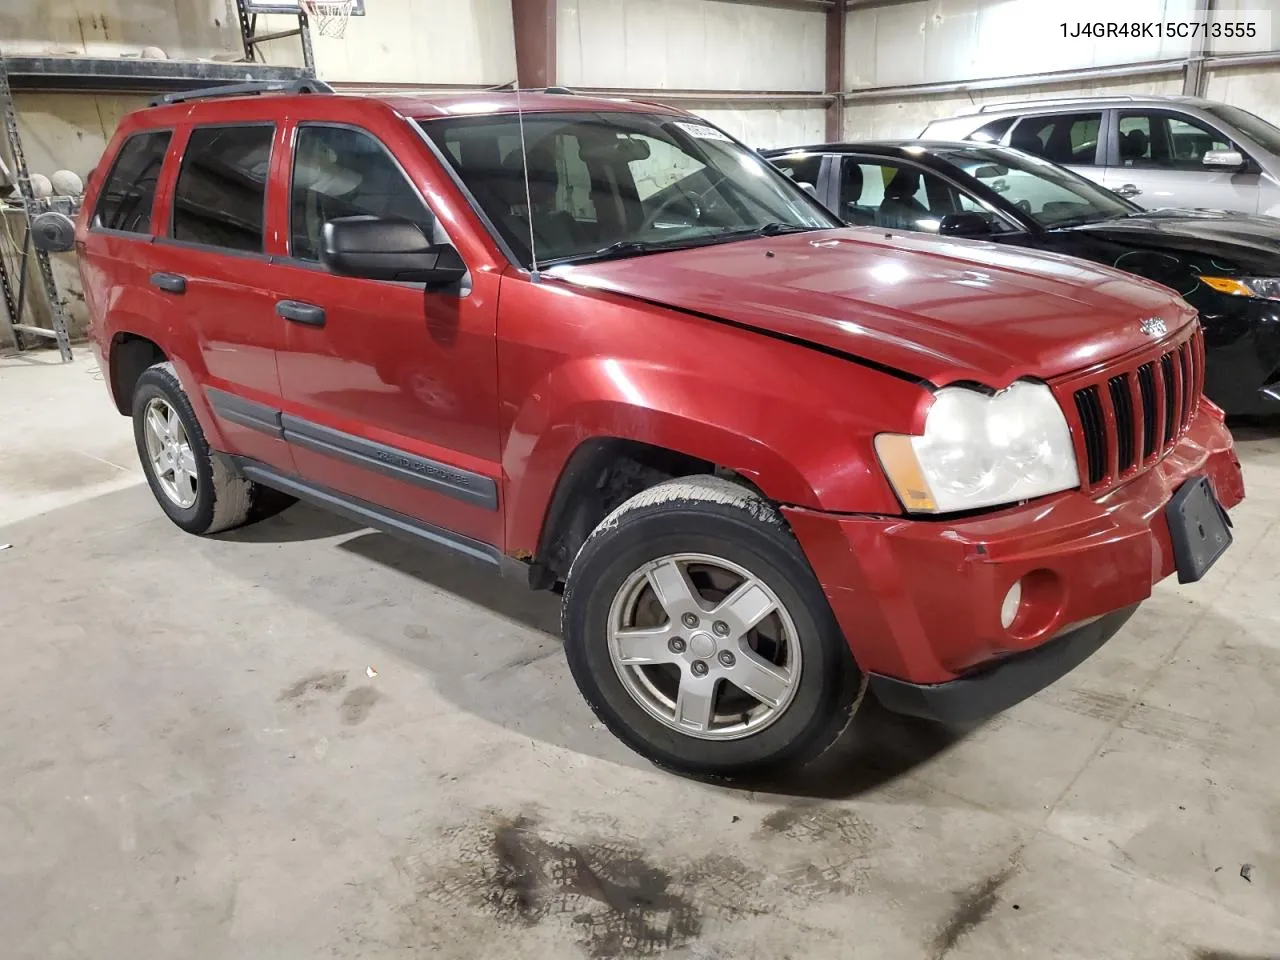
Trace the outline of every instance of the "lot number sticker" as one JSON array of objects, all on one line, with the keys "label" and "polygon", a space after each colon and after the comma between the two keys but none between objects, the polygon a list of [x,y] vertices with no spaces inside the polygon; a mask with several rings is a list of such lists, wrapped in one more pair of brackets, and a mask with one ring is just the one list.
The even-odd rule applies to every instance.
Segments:
[{"label": "lot number sticker", "polygon": [[675,122],[674,126],[693,137],[702,139],[726,142],[732,142],[731,138],[712,127],[701,124],[682,122]]}]

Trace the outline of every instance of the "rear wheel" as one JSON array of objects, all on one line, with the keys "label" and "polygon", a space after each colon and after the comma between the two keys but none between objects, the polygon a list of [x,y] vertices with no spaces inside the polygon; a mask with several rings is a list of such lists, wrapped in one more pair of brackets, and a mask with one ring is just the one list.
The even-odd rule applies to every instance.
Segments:
[{"label": "rear wheel", "polygon": [[714,476],[667,482],[635,496],[602,522],[578,554],[569,575],[564,604],[564,633],[570,668],[587,701],[615,735],[657,764],[695,775],[729,777],[809,761],[828,747],[849,722],[863,688],[862,679],[813,572],[777,510],[769,502],[740,486]]},{"label": "rear wheel", "polygon": [[136,447],[148,482],[159,505],[176,525],[193,534],[212,534],[269,516],[296,502],[292,498],[240,477],[209,448],[199,423],[171,363],[163,362],[146,369],[136,382],[132,408]]}]

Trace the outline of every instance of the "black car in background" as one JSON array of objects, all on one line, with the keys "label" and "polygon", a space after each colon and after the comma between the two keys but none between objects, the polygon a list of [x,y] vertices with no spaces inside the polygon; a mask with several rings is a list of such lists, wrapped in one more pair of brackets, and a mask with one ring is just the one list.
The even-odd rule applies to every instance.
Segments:
[{"label": "black car in background", "polygon": [[905,141],[824,145],[762,152],[794,181],[811,186],[817,198],[851,225],[937,233],[1056,252],[1107,264],[1161,283],[1179,292],[1202,315],[1207,359],[1205,393],[1229,414],[1280,414],[1280,219],[1202,210],[1146,210],[1050,161],[1012,148],[970,143],[909,142]]}]

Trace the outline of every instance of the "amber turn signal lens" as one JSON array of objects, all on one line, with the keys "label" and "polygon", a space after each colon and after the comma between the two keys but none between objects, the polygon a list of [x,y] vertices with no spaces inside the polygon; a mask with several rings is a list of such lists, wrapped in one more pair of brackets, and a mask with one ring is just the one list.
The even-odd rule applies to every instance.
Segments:
[{"label": "amber turn signal lens", "polygon": [[1200,276],[1200,280],[1218,292],[1226,294],[1244,296],[1254,296],[1253,291],[1244,283],[1235,279],[1222,277]]},{"label": "amber turn signal lens", "polygon": [[919,512],[937,511],[937,504],[923,475],[909,436],[894,434],[878,434],[875,439],[875,448],[883,469],[903,504],[909,510]]}]

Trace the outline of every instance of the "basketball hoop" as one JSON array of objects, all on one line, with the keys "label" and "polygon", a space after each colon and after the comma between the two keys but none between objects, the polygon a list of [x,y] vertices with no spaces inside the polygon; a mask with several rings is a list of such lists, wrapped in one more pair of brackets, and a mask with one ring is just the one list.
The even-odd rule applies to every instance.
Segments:
[{"label": "basketball hoop", "polygon": [[355,4],[355,0],[303,0],[302,5],[304,10],[315,19],[320,36],[339,39],[343,37]]}]

